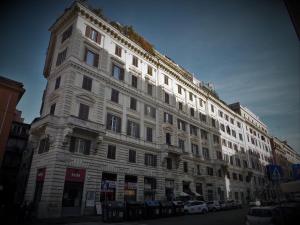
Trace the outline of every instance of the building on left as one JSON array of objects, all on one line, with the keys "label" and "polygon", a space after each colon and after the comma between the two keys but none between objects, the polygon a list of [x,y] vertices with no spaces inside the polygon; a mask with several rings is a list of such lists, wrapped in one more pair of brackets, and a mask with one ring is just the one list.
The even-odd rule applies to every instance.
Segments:
[{"label": "building on left", "polygon": [[0,76],[0,154],[0,204],[7,209],[15,203],[19,203],[23,201],[24,191],[25,185],[26,187],[27,178],[32,156],[26,149],[30,126],[29,124],[24,123],[24,119],[21,116],[21,111],[15,109],[25,91],[22,83]]}]

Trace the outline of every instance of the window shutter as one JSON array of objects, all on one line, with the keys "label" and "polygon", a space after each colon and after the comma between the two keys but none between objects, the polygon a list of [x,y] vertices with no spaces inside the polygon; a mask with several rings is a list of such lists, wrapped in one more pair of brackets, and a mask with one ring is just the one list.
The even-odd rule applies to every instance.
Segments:
[{"label": "window shutter", "polygon": [[127,135],[131,135],[131,130],[130,128],[131,126],[130,127],[131,123],[130,121],[127,121]]},{"label": "window shutter", "polygon": [[87,25],[86,27],[85,36],[90,38],[91,28],[91,27]]},{"label": "window shutter", "polygon": [[120,68],[120,78],[119,79],[123,81],[124,79],[124,68]]},{"label": "window shutter", "polygon": [[45,148],[44,152],[48,152],[50,147],[50,143],[49,138],[48,136],[45,140]]},{"label": "window shutter", "polygon": [[86,47],[85,49],[84,58],[84,62],[86,62],[87,58],[88,49]]},{"label": "window shutter", "polygon": [[96,67],[98,67],[99,61],[99,54],[95,54],[94,56],[94,60],[93,65]]},{"label": "window shutter", "polygon": [[85,140],[85,146],[84,153],[85,155],[89,155],[90,153],[91,141],[89,140]]},{"label": "window shutter", "polygon": [[121,118],[117,117],[117,132],[120,133],[121,133]]},{"label": "window shutter", "polygon": [[97,34],[96,42],[99,44],[101,43],[101,35],[98,31]]},{"label": "window shutter", "polygon": [[69,149],[70,152],[75,152],[75,148],[76,138],[72,136],[70,140],[70,144]]},{"label": "window shutter", "polygon": [[137,124],[137,138],[140,138],[140,126],[141,125]]},{"label": "window shutter", "polygon": [[114,68],[115,66],[112,62],[112,71],[111,69],[112,74],[110,75],[114,76]]},{"label": "window shutter", "polygon": [[107,114],[106,128],[109,130],[113,129],[112,128],[111,125],[112,119],[112,115],[111,114]]}]

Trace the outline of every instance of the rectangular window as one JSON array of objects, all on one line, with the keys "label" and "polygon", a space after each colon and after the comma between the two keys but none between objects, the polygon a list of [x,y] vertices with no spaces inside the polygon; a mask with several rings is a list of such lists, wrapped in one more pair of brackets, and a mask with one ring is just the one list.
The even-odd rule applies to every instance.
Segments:
[{"label": "rectangular window", "polygon": [[165,137],[166,139],[166,144],[171,145],[171,137],[170,133],[166,133]]},{"label": "rectangular window", "polygon": [[166,158],[167,169],[172,170],[172,159],[170,158]]},{"label": "rectangular window", "polygon": [[211,112],[214,112],[214,107],[215,106],[211,105]]},{"label": "rectangular window", "polygon": [[224,132],[225,132],[225,128],[224,124],[220,124],[220,129]]},{"label": "rectangular window", "polygon": [[85,76],[83,76],[82,88],[86,90],[91,91],[92,89],[92,78]]},{"label": "rectangular window", "polygon": [[185,144],[184,140],[180,139],[178,139],[178,146],[183,152],[185,149]]},{"label": "rectangular window", "polygon": [[83,154],[88,155],[90,154],[91,142],[90,140],[85,139],[72,136],[71,136],[69,148],[69,151],[75,153],[79,153]]},{"label": "rectangular window", "polygon": [[114,145],[108,145],[107,154],[107,158],[112,159],[116,159],[116,146]]},{"label": "rectangular window", "polygon": [[233,144],[234,150],[237,151],[238,151],[238,146],[235,144]]},{"label": "rectangular window", "polygon": [[199,148],[197,144],[193,144],[192,142],[191,146],[192,154],[196,156],[197,156],[201,155],[199,153]]},{"label": "rectangular window", "polygon": [[144,114],[147,116],[151,116],[149,117],[155,118],[156,116],[156,110],[155,108],[150,106],[151,105],[146,105],[145,103],[144,108]]},{"label": "rectangular window", "polygon": [[239,138],[242,142],[243,140],[243,136],[240,132],[239,134]]},{"label": "rectangular window", "polygon": [[58,66],[62,64],[66,58],[67,50],[67,49],[66,47],[62,52],[59,53],[57,57],[56,66]]},{"label": "rectangular window", "polygon": [[200,99],[199,100],[200,107],[203,107],[203,101],[204,100]]},{"label": "rectangular window", "polygon": [[148,64],[147,70],[147,74],[152,76],[153,72],[153,68],[149,65]]},{"label": "rectangular window", "polygon": [[137,109],[137,100],[135,98],[131,97],[130,100],[130,109],[135,110]]},{"label": "rectangular window", "polygon": [[127,121],[127,135],[132,136],[138,138],[140,137],[140,128],[138,123],[128,120]]},{"label": "rectangular window", "polygon": [[208,135],[207,131],[201,129],[201,139],[203,140],[207,140],[208,139]]},{"label": "rectangular window", "polygon": [[55,103],[51,105],[50,110],[50,115],[54,115],[55,113],[56,104]]},{"label": "rectangular window", "polygon": [[69,38],[72,34],[73,26],[72,25],[68,28],[66,28],[68,29],[64,31],[62,35],[61,43],[62,43]]},{"label": "rectangular window", "polygon": [[165,103],[170,104],[169,95],[169,94],[165,92]]},{"label": "rectangular window", "polygon": [[195,116],[195,112],[194,108],[190,108],[190,114],[193,118]]},{"label": "rectangular window", "polygon": [[[197,165],[197,175],[201,175],[201,170],[200,165]],[[202,193],[202,190],[201,192],[197,191],[197,193]],[[197,183],[196,185],[196,191],[197,189]]]},{"label": "rectangular window", "polygon": [[222,152],[220,151],[216,151],[217,159],[222,160]]},{"label": "rectangular window", "polygon": [[200,121],[206,123],[206,115],[205,115],[201,113],[199,113]]},{"label": "rectangular window", "polygon": [[225,120],[228,121],[229,119],[228,115],[226,113],[225,115]]},{"label": "rectangular window", "polygon": [[61,77],[60,76],[56,78],[55,86],[55,90],[59,88],[60,87]]},{"label": "rectangular window", "polygon": [[152,85],[148,83],[147,86],[147,94],[151,96],[153,95],[153,85]]},{"label": "rectangular window", "polygon": [[248,168],[248,164],[246,160],[243,160],[243,166],[244,168]]},{"label": "rectangular window", "polygon": [[157,165],[157,156],[152,154],[145,154],[145,165],[148,166],[156,167]]},{"label": "rectangular window", "polygon": [[236,138],[236,134],[235,130],[231,129],[233,130],[231,130],[232,136]]},{"label": "rectangular window", "polygon": [[183,103],[181,102],[178,103],[179,109],[181,111],[183,111]]},{"label": "rectangular window", "polygon": [[198,128],[195,126],[190,124],[190,134],[196,136],[197,136],[197,134]]},{"label": "rectangular window", "polygon": [[222,118],[223,117],[223,113],[220,109],[218,112],[220,118],[221,117]]},{"label": "rectangular window", "polygon": [[214,127],[216,127],[216,123],[215,119],[212,118],[211,120],[212,122],[212,127],[216,128]]},{"label": "rectangular window", "polygon": [[186,123],[183,121],[179,119],[177,119],[177,121],[178,129],[181,130],[186,131]]},{"label": "rectangular window", "polygon": [[168,76],[165,75],[164,78],[164,82],[167,86],[169,84],[169,80]]},{"label": "rectangular window", "polygon": [[119,101],[119,91],[115,90],[116,89],[111,89],[111,101],[112,101],[116,103],[120,102]]},{"label": "rectangular window", "polygon": [[99,44],[101,43],[101,34],[94,29],[89,26],[86,26],[85,36]]},{"label": "rectangular window", "polygon": [[109,113],[107,114],[106,129],[119,133],[121,132],[121,118],[115,115]]},{"label": "rectangular window", "polygon": [[166,123],[173,124],[173,118],[171,114],[164,112],[164,122]]},{"label": "rectangular window", "polygon": [[217,135],[213,135],[213,143],[215,144],[219,144],[219,137]]},{"label": "rectangular window", "polygon": [[39,144],[38,154],[45,153],[43,152],[48,152],[50,147],[49,138],[47,137],[42,139],[41,139],[39,143]]},{"label": "rectangular window", "polygon": [[241,167],[241,162],[239,158],[235,158],[236,164],[236,166]]},{"label": "rectangular window", "polygon": [[205,148],[202,148],[202,152],[204,159],[209,159],[210,158],[209,153],[209,149]]},{"label": "rectangular window", "polygon": [[241,128],[241,124],[242,123],[238,122],[237,123],[238,128]]},{"label": "rectangular window", "polygon": [[188,173],[188,163],[187,162],[183,162],[183,168],[185,173]]},{"label": "rectangular window", "polygon": [[85,60],[84,60],[87,64],[91,66],[98,67],[99,59],[99,54],[97,54],[86,48],[85,56]]},{"label": "rectangular window", "polygon": [[213,173],[213,168],[209,167],[207,167],[207,175],[212,176],[213,176],[213,175],[214,171]]},{"label": "rectangular window", "polygon": [[234,119],[232,118],[230,118],[230,123],[234,125]]},{"label": "rectangular window", "polygon": [[227,146],[227,143],[225,139],[222,139],[222,144],[223,146]]},{"label": "rectangular window", "polygon": [[136,151],[135,150],[131,150],[130,148],[128,155],[129,153],[129,160],[128,158],[129,162],[134,163],[136,163]]},{"label": "rectangular window", "polygon": [[120,58],[122,55],[122,48],[120,46],[116,45],[115,48],[115,55],[119,56]]},{"label": "rectangular window", "polygon": [[177,85],[178,89],[178,93],[181,94],[182,94],[182,87],[179,85]]},{"label": "rectangular window", "polygon": [[136,76],[132,75],[131,79],[132,77],[131,82],[132,87],[137,88],[138,80],[138,78]]},{"label": "rectangular window", "polygon": [[133,66],[138,67],[138,58],[135,56],[133,56],[132,61],[132,65],[135,65]]},{"label": "rectangular window", "polygon": [[147,127],[146,130],[146,141],[152,142],[153,140],[153,128]]},{"label": "rectangular window", "polygon": [[113,63],[112,66],[112,76],[117,79],[121,81],[125,80],[124,79],[124,68],[121,67]]},{"label": "rectangular window", "polygon": [[189,100],[192,101],[193,101],[193,95],[190,91],[189,93]]},{"label": "rectangular window", "polygon": [[89,114],[89,106],[88,106],[84,104],[80,103],[79,110],[79,114],[78,116],[79,118],[84,120],[88,120]]}]

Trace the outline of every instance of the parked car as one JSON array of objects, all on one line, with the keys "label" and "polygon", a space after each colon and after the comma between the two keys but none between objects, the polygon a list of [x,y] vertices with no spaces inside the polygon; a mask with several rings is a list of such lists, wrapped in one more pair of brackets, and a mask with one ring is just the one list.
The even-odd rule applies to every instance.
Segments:
[{"label": "parked car", "polygon": [[249,203],[249,206],[261,206],[261,202],[258,200],[254,201],[250,201]]},{"label": "parked car", "polygon": [[234,200],[229,200],[225,202],[225,205],[226,209],[232,209],[237,208],[237,206]]},{"label": "parked car", "polygon": [[275,207],[273,206],[268,206],[264,207],[254,207],[250,208],[247,215],[246,214],[245,224],[248,225],[258,225],[256,224],[265,225],[270,225],[275,224],[274,221],[274,211]]},{"label": "parked car", "polygon": [[186,202],[184,206],[184,210],[185,212],[190,214],[195,213],[206,213],[208,212],[208,208],[206,203],[203,201],[190,201]]},{"label": "parked car", "polygon": [[209,212],[210,211],[217,211],[221,209],[221,207],[219,201],[210,201],[206,202]]},{"label": "parked car", "polygon": [[219,201],[220,208],[221,210],[225,210],[226,209],[226,205],[225,201]]},{"label": "parked car", "polygon": [[289,203],[284,203],[284,204],[272,206],[254,207],[250,208],[246,217],[246,222],[245,220],[246,225],[254,225],[258,224],[263,225],[283,225],[287,224],[289,225],[294,224],[298,224],[297,222],[300,210],[300,206],[299,204]]},{"label": "parked car", "polygon": [[243,205],[241,201],[236,201],[235,204],[236,204],[236,208],[242,208],[242,204]]}]

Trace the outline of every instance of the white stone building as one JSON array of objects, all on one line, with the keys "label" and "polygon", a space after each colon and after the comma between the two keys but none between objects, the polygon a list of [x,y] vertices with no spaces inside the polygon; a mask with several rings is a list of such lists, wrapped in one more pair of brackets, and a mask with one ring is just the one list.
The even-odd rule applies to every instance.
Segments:
[{"label": "white stone building", "polygon": [[[171,60],[156,51],[146,50],[126,36],[116,24],[112,25],[103,19],[92,10],[76,1],[50,28],[51,36],[44,71],[44,75],[48,82],[44,94],[41,117],[32,123],[30,141],[34,154],[25,198],[38,204],[38,217],[56,217],[73,214],[88,214],[94,212],[95,201],[116,200],[123,200],[169,199],[187,194],[194,197],[202,197],[206,200],[215,199],[235,199],[245,202],[248,198],[253,198],[255,189],[263,189],[263,183],[254,181],[253,176],[264,180],[263,166],[269,159],[269,142],[266,126],[261,123],[257,117],[241,106],[241,112],[234,111],[227,105],[209,88]],[[258,134],[257,145],[253,145],[246,139],[252,137],[253,129]],[[253,152],[259,152],[262,157],[251,166]],[[255,118],[255,122],[251,121],[245,114]],[[259,140],[263,134],[265,141]]]}]

